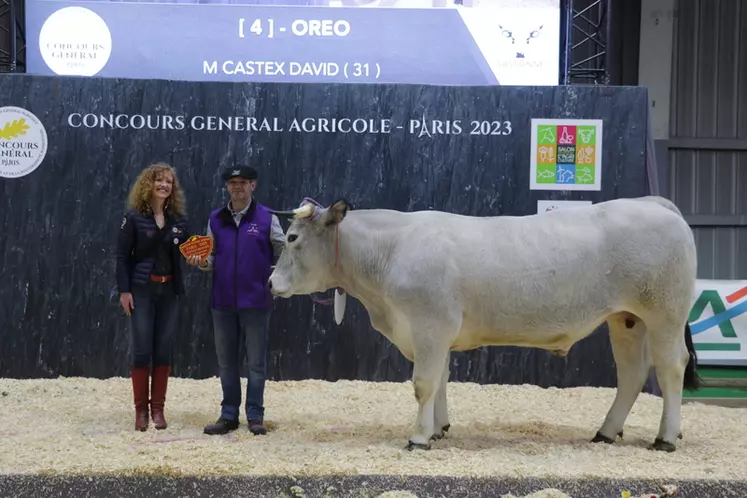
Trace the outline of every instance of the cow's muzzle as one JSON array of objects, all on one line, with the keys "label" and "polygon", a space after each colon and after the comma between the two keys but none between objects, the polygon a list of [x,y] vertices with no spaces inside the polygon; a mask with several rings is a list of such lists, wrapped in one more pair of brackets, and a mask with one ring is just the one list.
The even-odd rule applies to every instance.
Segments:
[{"label": "cow's muzzle", "polygon": [[286,290],[282,290],[282,285],[278,288],[277,284],[273,285],[273,277],[270,275],[267,285],[270,292],[274,297],[280,297],[285,298],[290,297],[291,293]]}]

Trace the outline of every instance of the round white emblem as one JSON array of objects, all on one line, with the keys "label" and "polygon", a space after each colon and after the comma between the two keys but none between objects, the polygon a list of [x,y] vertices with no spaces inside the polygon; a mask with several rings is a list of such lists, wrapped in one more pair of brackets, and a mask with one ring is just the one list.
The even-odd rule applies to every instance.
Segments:
[{"label": "round white emblem", "polygon": [[46,64],[55,74],[62,75],[93,76],[99,72],[108,62],[112,49],[112,41],[109,29],[104,20],[96,13],[86,8],[76,6],[61,8],[48,17],[41,28],[39,36],[39,49]]},{"label": "round white emblem", "polygon": [[0,177],[11,178],[17,178],[30,174],[41,164],[46,155],[48,147],[47,133],[41,121],[32,113],[22,108],[12,106],[0,107]]},{"label": "round white emblem", "polygon": [[173,240],[174,244],[178,244],[179,240],[178,242],[178,238],[174,238]]}]

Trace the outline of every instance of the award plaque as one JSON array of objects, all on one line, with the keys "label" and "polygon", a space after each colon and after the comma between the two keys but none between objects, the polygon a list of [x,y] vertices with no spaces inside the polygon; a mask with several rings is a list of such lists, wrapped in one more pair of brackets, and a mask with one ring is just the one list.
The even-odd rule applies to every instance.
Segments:
[{"label": "award plaque", "polygon": [[182,244],[181,244],[179,248],[184,257],[188,258],[197,254],[203,260],[207,259],[213,248],[213,239],[208,236],[200,236],[194,235]]}]

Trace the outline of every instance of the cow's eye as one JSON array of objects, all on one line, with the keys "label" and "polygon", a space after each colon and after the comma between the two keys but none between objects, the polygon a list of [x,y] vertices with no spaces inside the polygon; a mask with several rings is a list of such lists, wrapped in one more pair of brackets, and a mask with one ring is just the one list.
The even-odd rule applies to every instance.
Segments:
[{"label": "cow's eye", "polygon": [[297,238],[298,236],[295,234],[291,234],[287,236],[287,242],[290,243],[294,242]]}]

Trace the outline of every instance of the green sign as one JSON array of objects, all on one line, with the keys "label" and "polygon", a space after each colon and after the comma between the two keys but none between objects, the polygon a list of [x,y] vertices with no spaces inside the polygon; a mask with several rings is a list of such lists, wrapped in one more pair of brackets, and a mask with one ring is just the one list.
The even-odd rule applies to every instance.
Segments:
[{"label": "green sign", "polygon": [[602,120],[570,119],[532,119],[531,127],[530,190],[601,190],[602,127]]},{"label": "green sign", "polygon": [[747,362],[747,298],[747,282],[724,280],[698,280],[696,286],[696,297],[688,317],[695,347],[699,352],[699,359],[706,363],[712,360],[722,363],[736,362],[741,363]]}]

